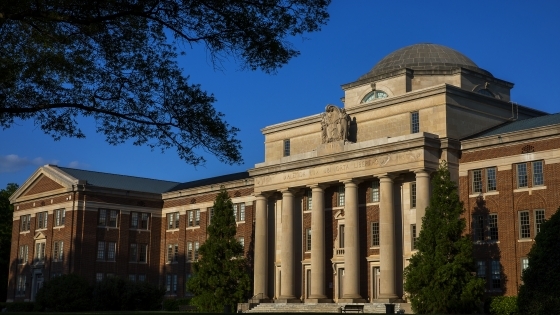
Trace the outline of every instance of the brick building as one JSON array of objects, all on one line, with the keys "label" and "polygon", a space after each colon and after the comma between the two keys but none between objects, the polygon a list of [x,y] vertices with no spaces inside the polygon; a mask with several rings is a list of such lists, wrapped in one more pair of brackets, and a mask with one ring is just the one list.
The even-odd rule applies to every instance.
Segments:
[{"label": "brick building", "polygon": [[458,182],[469,233],[474,239],[478,276],[487,279],[487,294],[516,295],[521,271],[527,264],[526,256],[542,221],[551,216],[560,204],[560,114],[550,114],[510,102],[511,83],[497,78],[457,51],[440,45],[418,44],[399,49],[378,62],[373,69],[353,82],[343,85],[343,108],[329,104],[322,113],[262,128],[265,141],[265,160],[246,172],[186,183],[178,183],[71,169],[49,165],[40,168],[10,199],[15,206],[8,300],[32,299],[41,282],[62,273],[76,272],[93,281],[114,275],[166,285],[168,296],[185,296],[184,281],[191,275],[191,262],[197,259],[197,249],[204,241],[214,198],[222,185],[228,190],[235,206],[239,238],[253,267],[253,300],[284,302],[395,302],[404,299],[402,271],[415,251],[414,243],[421,229],[421,221],[430,196],[430,177],[443,159],[447,161],[454,180]]}]

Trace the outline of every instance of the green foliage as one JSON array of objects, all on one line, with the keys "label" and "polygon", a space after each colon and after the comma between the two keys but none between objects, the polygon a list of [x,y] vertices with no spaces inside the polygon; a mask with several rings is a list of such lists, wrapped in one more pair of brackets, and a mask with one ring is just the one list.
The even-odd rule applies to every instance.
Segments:
[{"label": "green foliage", "polygon": [[232,203],[226,190],[222,189],[216,198],[213,209],[214,213],[211,223],[208,228],[208,238],[200,248],[201,259],[194,266],[194,275],[187,283],[187,290],[195,295],[191,303],[203,311],[214,312],[222,312],[225,308],[233,306],[237,303],[242,302],[250,288],[250,283],[246,261],[243,257],[243,249],[241,245],[236,239],[236,226]]},{"label": "green foliage", "polygon": [[405,282],[405,290],[409,295],[413,310],[417,313],[470,313],[482,308],[485,282],[475,276],[475,264],[472,254],[473,245],[470,237],[461,235],[465,228],[465,220],[460,217],[464,210],[458,195],[457,186],[450,178],[450,173],[444,161],[432,179],[432,195],[424,217],[422,221],[422,229],[416,244],[418,252],[411,257],[409,266],[404,270]]},{"label": "green foliage", "polygon": [[44,310],[60,312],[71,312],[86,311],[91,309],[91,288],[88,281],[76,274],[65,274],[45,282],[42,288],[37,292],[35,306],[36,310],[44,311]]},{"label": "green foliage", "polygon": [[517,296],[497,296],[492,299],[490,306],[490,311],[492,315],[512,315],[517,314]]},{"label": "green foliage", "polygon": [[205,162],[198,149],[202,149],[215,155],[221,162],[241,164],[240,143],[236,138],[238,129],[227,124],[213,106],[215,99],[196,84],[190,84],[177,62],[185,54],[176,48],[203,45],[216,67],[223,58],[232,57],[248,69],[273,72],[299,53],[289,41],[295,36],[319,30],[328,19],[327,7],[331,0],[214,1],[144,0],[133,1],[32,0],[2,1],[0,8],[0,106],[0,127],[9,128],[20,119],[30,119],[46,133],[57,139],[61,137],[85,137],[76,120],[84,116],[96,119],[97,131],[105,135],[108,143],[117,144],[130,140],[135,144],[164,149],[175,148],[182,159],[195,165]]},{"label": "green foliage", "polygon": [[118,277],[107,277],[95,285],[93,292],[93,308],[97,311],[131,311],[140,310],[147,311],[160,309],[164,294],[164,290],[153,285],[147,282],[134,282]]},{"label": "green foliage", "polygon": [[31,302],[11,302],[9,303],[5,303],[6,311],[9,312],[31,312],[33,311],[35,307],[35,303]]},{"label": "green foliage", "polygon": [[528,255],[528,267],[523,273],[522,277],[523,283],[520,288],[517,301],[520,314],[560,314],[560,252],[557,245],[560,244],[560,207],[548,220],[541,224],[540,232],[536,235],[534,243]]},{"label": "green foliage", "polygon": [[[0,190],[0,283],[4,284],[8,283],[8,279],[10,260],[10,254],[12,238],[13,211],[13,207],[10,203],[9,198],[18,188],[18,185],[14,183],[9,183],[6,188]],[[7,294],[7,287],[3,284],[0,288],[0,301],[5,301]]]},{"label": "green foliage", "polygon": [[166,311],[178,311],[180,310],[180,306],[185,305],[189,305],[191,300],[190,298],[172,298],[168,299],[164,299],[163,304],[163,310]]}]

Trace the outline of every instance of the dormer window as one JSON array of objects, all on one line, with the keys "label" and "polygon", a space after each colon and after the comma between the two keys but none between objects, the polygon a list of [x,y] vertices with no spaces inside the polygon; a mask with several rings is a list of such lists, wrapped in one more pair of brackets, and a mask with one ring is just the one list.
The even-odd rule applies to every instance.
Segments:
[{"label": "dormer window", "polygon": [[491,97],[495,97],[493,93],[488,89],[482,89],[478,90],[478,93],[483,95]]},{"label": "dormer window", "polygon": [[385,92],[381,90],[375,90],[373,91],[372,91],[365,96],[361,102],[362,103],[367,103],[373,101],[377,99],[387,98],[388,96],[389,95]]}]

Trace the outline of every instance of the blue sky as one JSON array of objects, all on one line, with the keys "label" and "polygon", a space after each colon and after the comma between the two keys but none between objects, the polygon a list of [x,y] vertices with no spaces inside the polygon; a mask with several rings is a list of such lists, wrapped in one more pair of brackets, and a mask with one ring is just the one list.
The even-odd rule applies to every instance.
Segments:
[{"label": "blue sky", "polygon": [[322,112],[327,104],[342,105],[340,99],[343,95],[340,85],[353,81],[370,70],[383,57],[395,50],[416,43],[433,43],[448,46],[463,53],[480,67],[489,71],[496,77],[514,83],[512,101],[550,113],[560,112],[560,1],[339,1],[335,0],[329,8],[331,19],[321,31],[292,39],[293,44],[302,54],[279,70],[276,75],[268,75],[261,72],[242,71],[234,59],[222,61],[221,70],[215,70],[203,46],[186,47],[186,55],[179,61],[193,84],[197,83],[217,97],[216,108],[225,114],[228,123],[241,129],[238,137],[242,141],[244,164],[232,166],[220,163],[206,152],[207,165],[195,168],[180,160],[173,149],[163,152],[129,144],[111,146],[105,142],[103,136],[95,133],[95,122],[91,120],[80,120],[87,139],[63,139],[55,142],[30,121],[20,121],[10,129],[0,131],[0,189],[12,181],[21,185],[39,166],[49,163],[83,169],[182,182],[248,170],[264,160],[264,138],[260,131],[265,126]]}]

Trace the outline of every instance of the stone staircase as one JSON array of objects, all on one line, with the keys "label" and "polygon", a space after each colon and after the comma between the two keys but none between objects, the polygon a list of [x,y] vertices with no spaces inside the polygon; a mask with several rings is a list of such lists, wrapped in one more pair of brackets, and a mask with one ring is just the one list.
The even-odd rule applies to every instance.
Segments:
[{"label": "stone staircase", "polygon": [[[338,313],[341,307],[348,303],[261,303],[245,312],[250,313]],[[364,313],[372,313],[385,314],[385,305],[382,303],[351,303],[354,304],[364,304]],[[401,309],[401,303],[395,303],[395,313],[403,313],[402,311],[407,308],[405,304]]]}]

